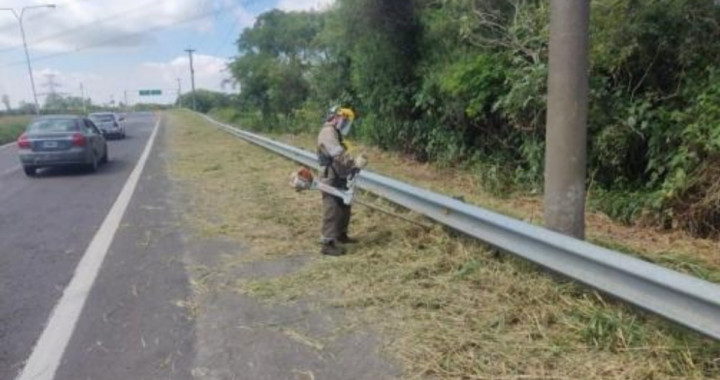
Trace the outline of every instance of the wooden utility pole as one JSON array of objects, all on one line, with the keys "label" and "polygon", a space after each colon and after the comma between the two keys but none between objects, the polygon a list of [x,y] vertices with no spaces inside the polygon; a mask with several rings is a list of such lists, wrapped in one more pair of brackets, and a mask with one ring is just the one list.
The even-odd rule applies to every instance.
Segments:
[{"label": "wooden utility pole", "polygon": [[197,110],[196,105],[195,83],[194,73],[193,58],[193,53],[196,49],[187,49],[184,51],[188,52],[189,56],[189,61],[191,74],[191,78],[192,100],[192,108],[195,112]]},{"label": "wooden utility pole", "polygon": [[178,88],[177,93],[178,99],[178,103],[177,107],[180,108],[182,108],[182,95],[181,78],[178,77],[177,80]]},{"label": "wooden utility pole", "polygon": [[551,14],[548,92],[544,202],[544,213],[545,223],[548,228],[584,240],[585,220],[585,192],[587,152],[587,123],[589,88],[589,66],[588,49],[590,10],[590,0],[550,0]]}]

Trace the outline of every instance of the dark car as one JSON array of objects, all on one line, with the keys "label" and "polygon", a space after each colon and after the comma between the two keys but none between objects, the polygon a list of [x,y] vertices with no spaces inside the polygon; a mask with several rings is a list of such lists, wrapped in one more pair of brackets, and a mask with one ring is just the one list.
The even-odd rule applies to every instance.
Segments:
[{"label": "dark car", "polygon": [[20,161],[27,176],[33,176],[38,168],[55,166],[80,165],[87,167],[90,171],[95,171],[100,164],[108,161],[108,152],[107,143],[102,133],[89,119],[78,116],[55,115],[40,117],[32,121],[17,141]]},{"label": "dark car", "polygon": [[126,137],[125,129],[121,123],[123,118],[114,113],[106,112],[90,113],[89,118],[98,128],[104,132],[107,138],[117,138],[122,139]]}]

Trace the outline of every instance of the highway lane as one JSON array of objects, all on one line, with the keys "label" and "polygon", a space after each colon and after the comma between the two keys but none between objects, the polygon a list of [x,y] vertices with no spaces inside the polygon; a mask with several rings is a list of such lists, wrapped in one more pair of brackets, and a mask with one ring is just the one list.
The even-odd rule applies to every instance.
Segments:
[{"label": "highway lane", "polygon": [[101,167],[96,174],[74,169],[50,169],[41,171],[37,178],[27,178],[18,165],[16,147],[11,147],[0,150],[0,379],[13,379],[31,352],[52,310],[72,276],[80,258],[112,205],[139,157],[155,124],[153,114],[135,114],[128,117],[126,124],[129,139],[112,141],[109,145],[110,163]]},{"label": "highway lane", "polygon": [[192,315],[193,305],[185,259],[189,236],[185,236],[183,196],[167,175],[166,129],[173,126],[161,127],[137,187],[111,245],[73,334],[65,351],[62,362],[53,380],[101,379],[106,380],[151,380],[158,379],[189,380],[203,378],[190,375],[194,367],[196,331]]}]

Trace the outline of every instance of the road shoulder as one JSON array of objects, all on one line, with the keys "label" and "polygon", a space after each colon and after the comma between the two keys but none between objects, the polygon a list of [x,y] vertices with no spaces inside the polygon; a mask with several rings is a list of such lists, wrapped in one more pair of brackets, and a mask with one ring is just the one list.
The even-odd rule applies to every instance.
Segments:
[{"label": "road shoulder", "polygon": [[[572,378],[601,379],[671,378],[698,379],[718,376],[716,362],[720,346],[696,334],[677,332],[677,327],[573,283],[559,280],[525,261],[492,250],[482,243],[438,226],[428,229],[356,206],[350,232],[362,241],[351,247],[349,256],[328,259],[317,254],[320,216],[319,193],[295,193],[286,184],[297,165],[218,130],[209,123],[190,113],[173,113],[176,131],[172,149],[178,153],[171,169],[191,191],[187,220],[200,238],[234,242],[243,248],[225,251],[219,265],[201,268],[202,278],[221,278],[220,286],[239,295],[252,297],[262,305],[302,307],[305,303],[324,314],[338,312],[343,317],[334,324],[342,331],[371,331],[379,340],[376,351],[388,363],[400,363],[403,377],[449,379],[466,378]],[[243,276],[232,271],[254,273],[265,267],[279,273],[277,265],[301,258],[306,259],[298,268],[268,276]],[[372,195],[360,193],[362,200],[411,218],[421,218]],[[329,347],[321,333],[311,334],[308,327],[303,335],[312,346]]]},{"label": "road shoulder", "polygon": [[[209,202],[219,207],[236,207],[226,203],[207,178],[224,174],[225,162],[206,163],[208,145],[192,144],[194,134],[203,132],[189,129],[185,119],[173,117],[173,161],[171,172],[181,185],[186,206],[185,223],[191,229],[184,259],[190,272],[193,291],[192,304],[188,305],[196,319],[197,355],[192,374],[198,379],[246,379],[250,380],[301,379],[328,379],[373,380],[393,379],[399,376],[398,368],[382,355],[382,343],[377,332],[367,326],[351,325],[343,309],[326,305],[311,296],[280,302],[268,302],[243,292],[242,284],[261,279],[275,279],[301,270],[320,257],[307,246],[287,246],[287,232],[265,230],[269,225],[264,223],[250,209],[240,210],[248,229],[247,239],[233,239],[223,233],[222,216],[211,216],[199,210]],[[261,192],[263,185],[239,181],[237,191],[230,192],[237,198],[253,197],[251,193],[242,190],[246,186],[257,186]],[[220,147],[220,154],[229,153],[228,160],[244,160]],[[283,215],[266,207],[268,215]],[[249,161],[246,170],[256,170]],[[197,170],[185,170],[192,164]],[[265,255],[271,251],[277,254]]]}]

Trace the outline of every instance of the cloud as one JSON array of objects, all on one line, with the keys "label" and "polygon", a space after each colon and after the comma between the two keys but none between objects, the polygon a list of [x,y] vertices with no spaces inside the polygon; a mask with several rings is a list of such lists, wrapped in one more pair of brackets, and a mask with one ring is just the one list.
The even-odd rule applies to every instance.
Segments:
[{"label": "cloud", "polygon": [[[250,11],[279,4],[276,0],[0,0],[0,7],[18,9],[43,3],[57,3],[56,9],[32,9],[27,11],[23,18],[33,64],[35,82],[39,93],[45,92],[46,74],[56,74],[55,80],[63,86],[57,89],[77,96],[82,82],[87,93],[97,102],[107,102],[111,98],[119,101],[127,90],[131,102],[138,89],[161,88],[165,92],[162,98],[141,100],[174,101],[178,77],[182,78],[183,90],[190,89],[187,55],[182,54],[182,49],[191,45],[203,54],[195,54],[196,84],[198,88],[222,90],[221,82],[231,76],[226,70],[226,59],[218,56],[231,56],[234,52],[233,43],[242,28],[254,25],[257,14]],[[15,106],[21,101],[33,101],[17,22],[9,11],[0,11],[0,95],[8,94]],[[297,1],[278,0],[285,9],[310,9],[327,7],[333,0]],[[215,12],[211,17],[200,18]]]},{"label": "cloud", "polygon": [[[231,1],[187,0],[157,0],[149,2],[145,0],[68,0],[57,5],[56,9],[29,9],[23,18],[28,41],[34,50],[45,51],[61,51],[108,44],[115,46],[137,46],[153,39],[143,32],[154,31],[175,25],[180,25],[206,33],[214,28],[214,24],[206,19],[191,20],[238,4]],[[19,32],[17,22],[8,11],[0,11],[0,50],[20,47]],[[28,0],[3,0],[3,7],[12,8],[18,10],[28,5]]]},{"label": "cloud", "polygon": [[[222,80],[230,76],[226,71],[227,63],[227,59],[208,55],[198,54],[193,55],[193,64],[195,71],[196,84],[200,88],[204,88],[219,91],[221,87]],[[177,77],[183,77],[189,74],[189,60],[188,56],[178,56],[167,62],[150,62],[141,64],[140,75],[147,74],[151,77],[160,77],[164,78],[165,82],[175,82]]]},{"label": "cloud", "polygon": [[[126,78],[122,78],[121,83],[116,83],[112,86],[105,86],[101,83],[97,84],[99,89],[106,87],[129,90],[129,103],[149,101],[164,103],[174,102],[177,94],[178,78],[180,78],[183,93],[190,91],[191,85],[188,55],[179,55],[169,60],[161,62],[146,62],[131,70],[133,74]],[[221,83],[231,75],[225,70],[228,62],[225,58],[201,54],[195,54],[193,60],[195,71],[196,89],[205,89],[215,91],[224,91]],[[163,93],[162,97],[146,98],[138,97],[138,91],[142,89],[161,89]],[[104,93],[100,89],[99,99],[108,99],[110,94]]]},{"label": "cloud", "polygon": [[278,3],[277,8],[286,11],[307,11],[311,10],[320,11],[327,9],[335,3],[335,0],[280,0]]},{"label": "cloud", "polygon": [[[177,94],[177,79],[181,77],[182,92],[189,92],[191,86],[188,55],[179,55],[166,61],[156,62],[144,62],[132,67],[110,69],[98,68],[92,72],[82,71],[63,71],[40,66],[33,72],[38,93],[47,92],[48,75],[54,75],[53,79],[58,85],[56,91],[74,96],[80,96],[80,84],[83,84],[86,97],[91,97],[94,104],[108,104],[111,100],[123,101],[126,92],[130,104],[140,102],[171,103],[175,101]],[[231,77],[230,73],[226,71],[227,59],[210,55],[196,54],[194,60],[196,88],[227,92],[222,85],[223,81]],[[1,79],[0,96],[7,90],[14,90],[9,93],[14,108],[23,99],[28,102],[32,97],[29,87],[29,80],[23,67],[16,67]],[[157,97],[140,97],[138,92],[143,89],[161,89],[164,95]],[[41,105],[45,96],[40,96]]]}]

